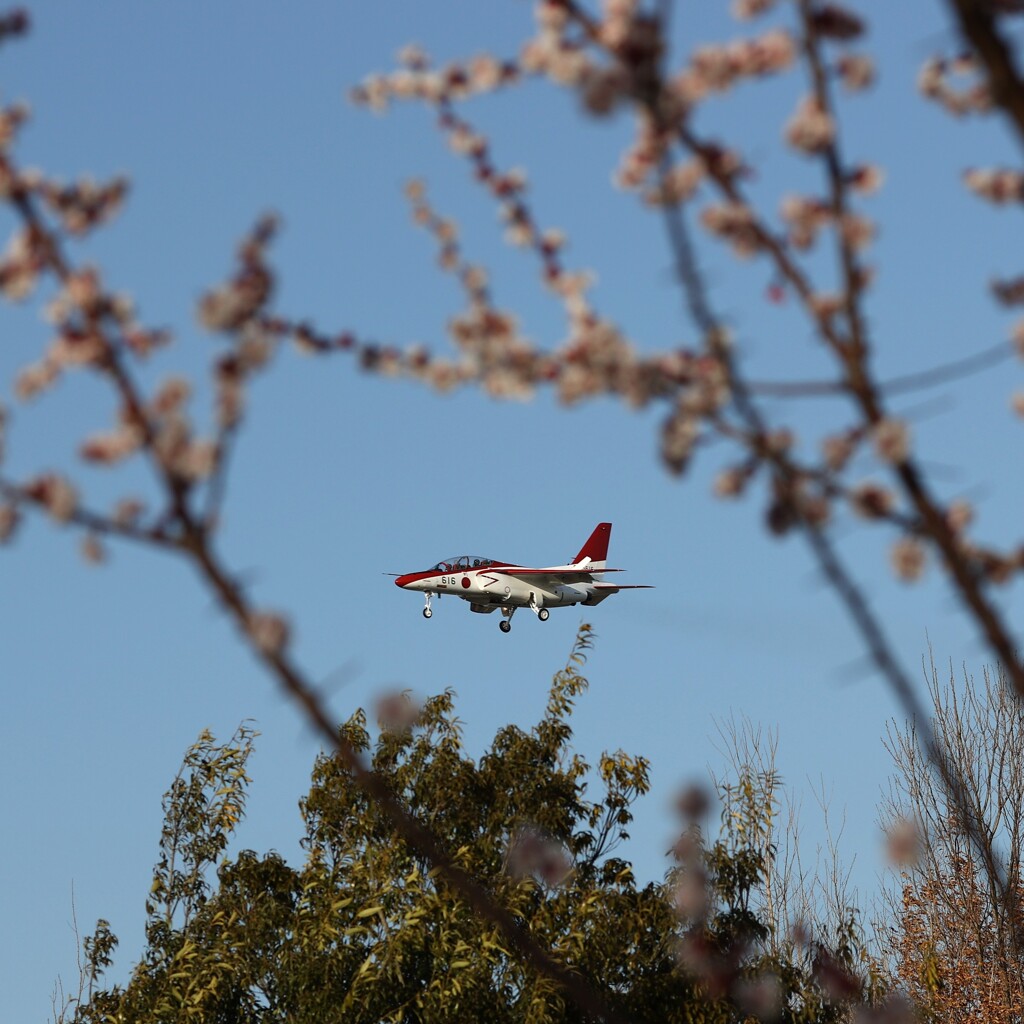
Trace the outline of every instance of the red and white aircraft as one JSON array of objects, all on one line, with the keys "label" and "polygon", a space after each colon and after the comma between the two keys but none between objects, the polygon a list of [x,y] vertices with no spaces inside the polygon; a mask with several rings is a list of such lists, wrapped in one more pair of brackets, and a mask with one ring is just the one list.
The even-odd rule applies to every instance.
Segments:
[{"label": "red and white aircraft", "polygon": [[570,564],[539,568],[530,568],[479,556],[461,556],[443,560],[426,570],[397,576],[395,582],[401,589],[423,592],[425,596],[424,617],[432,617],[431,595],[451,594],[469,602],[471,611],[486,614],[500,608],[503,617],[499,624],[501,631],[509,633],[516,608],[529,607],[542,622],[549,618],[549,608],[576,605],[594,606],[623,589],[649,589],[649,585],[622,585],[606,582],[600,578],[604,573],[624,571],[605,567],[612,523],[600,523]]}]

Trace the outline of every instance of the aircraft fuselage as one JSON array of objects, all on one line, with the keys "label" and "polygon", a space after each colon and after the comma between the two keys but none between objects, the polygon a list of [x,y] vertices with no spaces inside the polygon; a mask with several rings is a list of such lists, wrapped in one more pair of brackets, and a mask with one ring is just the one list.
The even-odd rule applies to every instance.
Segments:
[{"label": "aircraft fuselage", "polygon": [[402,589],[422,592],[425,596],[424,617],[432,617],[431,596],[454,595],[469,603],[472,611],[486,614],[500,608],[504,620],[499,623],[503,632],[509,632],[511,618],[517,608],[530,608],[542,622],[549,617],[549,609],[580,604],[593,606],[624,589],[647,589],[641,585],[622,585],[605,582],[602,575],[622,571],[607,568],[606,559],[611,523],[600,523],[570,564],[534,568],[477,556],[463,555],[443,560],[427,570],[399,575],[394,582]]},{"label": "aircraft fuselage", "polygon": [[597,594],[592,584],[559,582],[539,579],[529,581],[502,573],[499,568],[484,568],[452,573],[416,573],[396,578],[396,584],[404,589],[435,594],[457,596],[473,604],[489,606],[488,610],[501,606],[530,607],[557,607],[586,603]]}]

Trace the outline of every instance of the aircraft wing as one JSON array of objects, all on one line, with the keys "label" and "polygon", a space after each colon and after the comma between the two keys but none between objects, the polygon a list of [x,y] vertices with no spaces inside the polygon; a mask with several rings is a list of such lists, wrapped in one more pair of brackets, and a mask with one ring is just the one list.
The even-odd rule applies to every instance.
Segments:
[{"label": "aircraft wing", "polygon": [[625,570],[615,568],[605,569],[562,567],[540,568],[504,567],[497,567],[489,571],[497,572],[516,577],[542,576],[567,582],[575,582],[591,580],[593,576],[609,572],[621,572]]}]

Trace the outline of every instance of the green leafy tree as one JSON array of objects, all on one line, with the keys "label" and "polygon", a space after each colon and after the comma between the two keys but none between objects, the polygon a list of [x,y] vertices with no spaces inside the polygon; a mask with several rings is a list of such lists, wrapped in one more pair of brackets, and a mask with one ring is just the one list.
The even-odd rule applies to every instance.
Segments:
[{"label": "green leafy tree", "polygon": [[[166,798],[160,854],[147,904],[146,948],[126,985],[102,987],[116,941],[104,923],[86,944],[88,989],[63,1015],[77,1024],[117,1021],[290,1022],[568,1022],[585,1020],[554,982],[510,950],[496,926],[478,916],[407,844],[338,758],[325,754],[316,759],[310,791],[301,802],[305,862],[292,868],[277,853],[225,856],[228,841],[244,810],[248,759],[255,733],[245,725],[222,747],[206,732],[190,750]],[[840,1020],[863,986],[848,972],[850,991],[836,995],[807,957],[769,955],[750,893],[764,883],[764,861],[754,842],[757,793],[725,804],[723,837],[706,849],[700,838],[679,845],[680,862],[664,882],[638,886],[630,865],[614,853],[632,820],[632,803],[649,789],[647,760],[618,751],[603,754],[593,767],[570,748],[572,706],[587,684],[581,673],[591,635],[584,625],[566,667],[555,676],[542,720],[529,731],[506,725],[477,762],[465,754],[450,691],[415,706],[406,693],[380,703],[376,739],[360,711],[340,727],[351,744],[372,756],[373,766],[473,875],[560,961],[601,992],[626,1019],[639,1021]],[[680,909],[677,896],[682,877],[697,877],[705,897],[696,915]]]}]

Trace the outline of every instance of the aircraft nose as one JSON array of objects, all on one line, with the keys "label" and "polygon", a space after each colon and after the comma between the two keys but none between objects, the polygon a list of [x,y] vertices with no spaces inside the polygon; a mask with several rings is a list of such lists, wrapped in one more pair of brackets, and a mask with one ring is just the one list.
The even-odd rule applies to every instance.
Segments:
[{"label": "aircraft nose", "polygon": [[399,575],[395,580],[396,585],[401,588],[406,588],[413,578],[414,574]]}]

